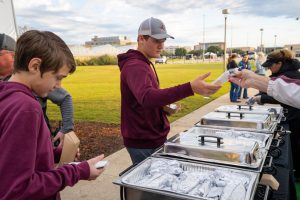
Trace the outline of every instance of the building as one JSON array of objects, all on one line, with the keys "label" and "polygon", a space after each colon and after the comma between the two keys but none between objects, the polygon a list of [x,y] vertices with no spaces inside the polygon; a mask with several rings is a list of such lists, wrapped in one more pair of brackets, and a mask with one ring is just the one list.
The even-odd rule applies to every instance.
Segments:
[{"label": "building", "polygon": [[239,49],[245,52],[254,51],[256,50],[255,47],[233,47],[230,49]]},{"label": "building", "polygon": [[278,47],[268,47],[264,48],[264,53],[269,54],[273,51],[275,50],[282,49],[285,47],[280,47],[276,46]]},{"label": "building", "polygon": [[184,47],[178,46],[167,46],[164,48],[164,52],[165,51],[170,54],[175,55],[175,53],[176,49],[181,48],[187,49],[185,50],[188,52],[189,52],[193,49],[191,47],[187,46],[182,46]]},{"label": "building", "polygon": [[224,49],[224,42],[212,42],[210,43],[200,43],[196,45],[194,45],[194,50],[200,50],[205,49],[205,50],[211,46],[216,46],[222,49]]},{"label": "building", "polygon": [[90,40],[92,41],[89,41],[85,42],[85,45],[90,46],[96,46],[109,44],[112,45],[128,45],[132,44],[131,40],[129,39],[125,36],[117,36],[103,37],[93,36],[95,37]]},{"label": "building", "polygon": [[175,52],[177,48],[181,48],[178,46],[165,46],[164,51],[165,51],[169,54],[175,55]]},{"label": "building", "polygon": [[287,49],[290,50],[295,54],[299,52],[300,52],[300,44],[291,44],[287,45],[283,45],[285,46],[283,47]]}]

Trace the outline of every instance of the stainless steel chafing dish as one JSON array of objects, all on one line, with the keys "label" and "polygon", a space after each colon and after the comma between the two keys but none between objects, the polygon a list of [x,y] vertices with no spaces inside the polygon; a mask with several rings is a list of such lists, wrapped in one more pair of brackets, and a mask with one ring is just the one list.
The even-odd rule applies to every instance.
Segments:
[{"label": "stainless steel chafing dish", "polygon": [[220,164],[232,165],[240,167],[244,167],[254,169],[261,171],[262,166],[273,136],[269,134],[256,133],[252,132],[215,129],[200,127],[194,127],[184,132],[178,134],[167,141],[164,145],[163,152],[158,152],[159,155],[169,155],[188,159],[197,160],[208,162],[212,162]]},{"label": "stainless steel chafing dish", "polygon": [[277,122],[279,123],[283,116],[283,108],[279,105],[267,105],[261,106],[257,105],[253,106],[245,105],[224,105],[219,107],[214,111],[221,112],[242,113],[255,114],[265,114],[270,115],[272,120]]},{"label": "stainless steel chafing dish", "polygon": [[[239,199],[249,200],[254,198],[255,190],[258,183],[259,174],[253,172],[228,168],[211,165],[207,165],[179,160],[166,159],[149,157],[140,164],[121,175],[121,177],[116,181],[114,183],[121,186],[121,199],[136,200],[151,200],[155,199],[170,200],[188,199],[192,200],[199,199],[205,200],[212,199],[230,200]],[[163,164],[159,168],[157,161]]]},{"label": "stainless steel chafing dish", "polygon": [[242,113],[220,112],[210,112],[201,118],[200,122],[195,125],[198,126],[204,126],[214,128],[218,128],[222,127],[223,128],[250,131],[268,133],[273,133],[276,127],[277,123],[272,121],[270,116],[266,114],[254,114]]}]

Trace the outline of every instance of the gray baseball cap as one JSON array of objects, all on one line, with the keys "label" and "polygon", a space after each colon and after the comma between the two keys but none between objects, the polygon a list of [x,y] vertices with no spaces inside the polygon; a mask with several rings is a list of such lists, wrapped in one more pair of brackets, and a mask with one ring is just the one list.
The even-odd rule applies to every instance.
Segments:
[{"label": "gray baseball cap", "polygon": [[166,28],[163,22],[159,19],[151,17],[143,21],[140,26],[138,31],[138,35],[148,35],[156,39],[161,39],[170,38],[174,39],[174,37],[168,34],[167,33]]},{"label": "gray baseball cap", "polygon": [[3,33],[4,34],[0,34],[0,50],[16,51],[15,50],[16,43],[15,40],[13,38]]}]

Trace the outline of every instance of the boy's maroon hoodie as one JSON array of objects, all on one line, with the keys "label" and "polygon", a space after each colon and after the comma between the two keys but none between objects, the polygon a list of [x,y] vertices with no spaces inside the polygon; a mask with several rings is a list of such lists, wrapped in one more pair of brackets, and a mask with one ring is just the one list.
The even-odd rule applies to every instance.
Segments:
[{"label": "boy's maroon hoodie", "polygon": [[125,146],[131,148],[138,148],[147,149],[160,147],[166,140],[167,135],[170,129],[170,125],[165,113],[163,111],[163,106],[170,104],[189,96],[193,95],[193,91],[189,82],[184,84],[169,88],[163,89],[159,89],[159,84],[151,65],[153,65],[142,53],[136,50],[130,50],[126,53],[118,55],[118,62],[121,73],[120,81],[121,93],[121,131]]},{"label": "boy's maroon hoodie", "polygon": [[89,178],[89,167],[87,162],[83,162],[77,165],[65,165],[55,169],[54,164],[54,156],[50,134],[44,119],[41,106],[35,98],[29,88],[22,84],[13,82],[4,82],[0,81],[0,199],[60,199],[59,192],[66,186],[72,186],[80,180]]}]

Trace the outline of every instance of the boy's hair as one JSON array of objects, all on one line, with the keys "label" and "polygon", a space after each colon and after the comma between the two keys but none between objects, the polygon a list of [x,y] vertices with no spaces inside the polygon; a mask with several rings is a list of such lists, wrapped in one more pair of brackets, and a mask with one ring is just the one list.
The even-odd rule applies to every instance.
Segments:
[{"label": "boy's hair", "polygon": [[[151,37],[148,35],[142,35],[142,37],[146,40],[147,40]],[[137,37],[137,42],[139,42],[139,37]]]},{"label": "boy's hair", "polygon": [[76,70],[76,66],[73,55],[68,47],[62,39],[53,33],[48,31],[42,31],[32,30],[28,31],[21,35],[17,42],[15,54],[14,69],[14,73],[20,71],[28,71],[28,66],[31,59],[36,58],[40,58],[42,61],[40,66],[41,76],[46,72],[52,71],[56,72],[66,64],[69,68],[71,74]]}]

